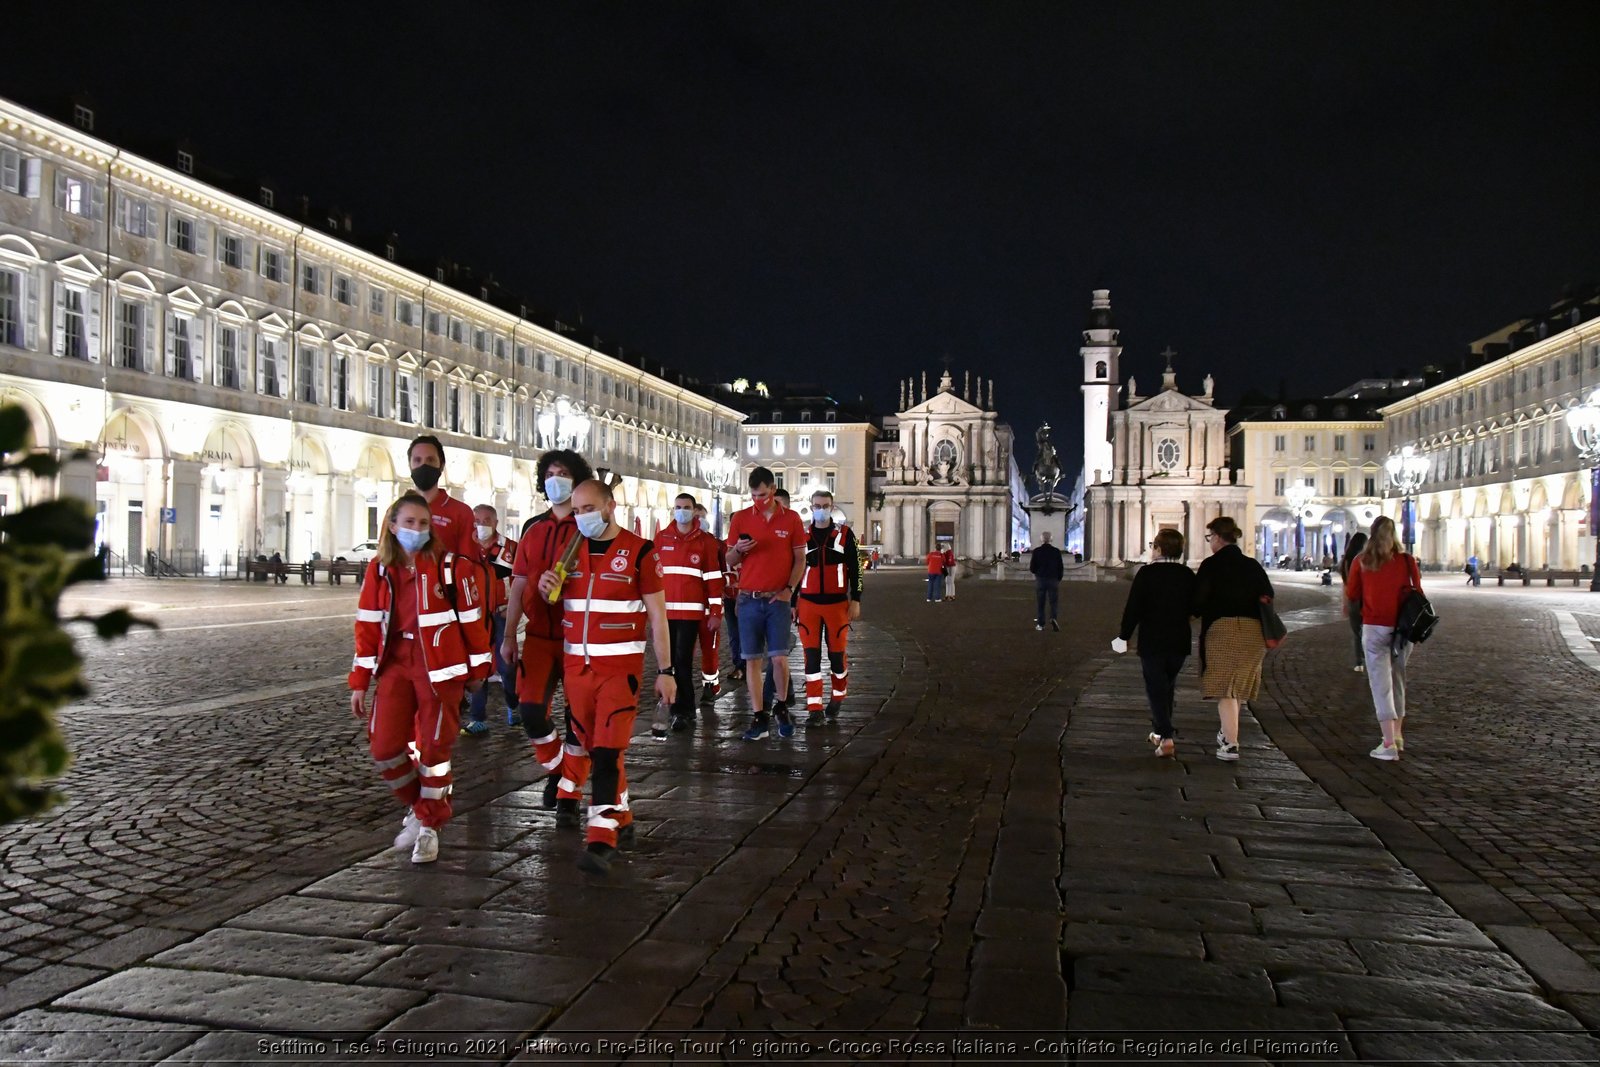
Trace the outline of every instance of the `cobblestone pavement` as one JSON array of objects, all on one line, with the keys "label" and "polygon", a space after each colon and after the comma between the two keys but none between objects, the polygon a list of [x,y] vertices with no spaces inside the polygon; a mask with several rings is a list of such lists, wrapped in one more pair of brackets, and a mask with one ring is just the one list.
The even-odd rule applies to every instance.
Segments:
[{"label": "cobblestone pavement", "polygon": [[[555,832],[514,736],[461,741],[456,766],[470,777],[434,868],[419,870],[383,846],[396,824],[337,700],[349,639],[328,598],[297,605],[302,623],[183,631],[186,661],[96,663],[160,694],[159,672],[237,667],[262,687],[283,686],[284,663],[298,664],[304,686],[332,674],[329,690],[178,714],[95,706],[68,716],[80,755],[71,804],[45,821],[0,831],[6,914],[60,933],[0,931],[14,972],[0,998],[0,1062],[87,1059],[194,1063],[243,1058],[330,1062],[336,1039],[395,1042],[435,1036],[470,1061],[663,1060],[686,1044],[596,1046],[597,1034],[695,1035],[719,1058],[744,1062],[760,1037],[788,1043],[766,1058],[829,1058],[822,1031],[869,1036],[834,1060],[913,1059],[884,1040],[962,1030],[970,1046],[930,1045],[946,1062],[1039,1052],[1058,1062],[1095,1055],[1061,1037],[1168,1030],[1175,1041],[1267,1034],[1314,1044],[1243,1047],[1255,1062],[1291,1061],[1314,1053],[1427,1062],[1454,1055],[1595,1059],[1594,970],[1519,909],[1490,915],[1465,860],[1442,881],[1443,848],[1423,849],[1406,819],[1345,787],[1371,768],[1322,756],[1345,742],[1298,729],[1342,682],[1317,649],[1332,638],[1325,591],[1284,582],[1279,604],[1301,628],[1277,654],[1239,765],[1210,758],[1214,714],[1185,693],[1178,760],[1152,759],[1136,663],[1107,649],[1126,586],[1066,585],[1066,633],[1034,633],[1030,588],[969,580],[958,601],[926,606],[914,575],[874,574],[841,723],[745,744],[743,696],[727,694],[689,736],[637,741],[628,758],[640,840],[607,884],[575,870],[580,835]],[[1463,605],[1462,616],[1496,609],[1548,614],[1537,602],[1506,598]],[[1427,646],[1442,661],[1475,622]],[[1410,756],[1384,771],[1412,772],[1426,757]]]},{"label": "cobblestone pavement", "polygon": [[1349,809],[1360,814],[1393,847],[1412,846],[1421,874],[1479,923],[1537,926],[1595,966],[1600,965],[1600,717],[1600,674],[1577,660],[1558,627],[1557,612],[1569,612],[1593,635],[1600,635],[1600,595],[1566,590],[1475,588],[1437,578],[1427,585],[1443,620],[1435,638],[1417,649],[1409,670],[1406,749],[1403,761],[1387,765],[1365,755],[1379,738],[1364,675],[1355,672],[1348,631],[1341,622],[1299,632],[1268,662],[1268,699],[1259,710],[1278,741]]}]

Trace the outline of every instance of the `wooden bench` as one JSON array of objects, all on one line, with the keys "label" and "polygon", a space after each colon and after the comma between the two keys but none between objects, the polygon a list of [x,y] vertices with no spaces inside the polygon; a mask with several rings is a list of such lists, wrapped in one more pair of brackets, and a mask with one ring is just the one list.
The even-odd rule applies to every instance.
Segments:
[{"label": "wooden bench", "polygon": [[274,563],[269,560],[251,560],[246,565],[247,580],[269,580],[275,578],[282,584],[286,583],[290,574],[300,570],[299,566],[286,562]]},{"label": "wooden bench", "polygon": [[326,575],[329,582],[336,585],[341,584],[344,577],[354,577],[359,587],[365,575],[367,567],[366,563],[343,560],[328,560],[324,559],[310,562],[304,565],[305,571],[302,576],[307,584],[315,584],[318,572]]}]

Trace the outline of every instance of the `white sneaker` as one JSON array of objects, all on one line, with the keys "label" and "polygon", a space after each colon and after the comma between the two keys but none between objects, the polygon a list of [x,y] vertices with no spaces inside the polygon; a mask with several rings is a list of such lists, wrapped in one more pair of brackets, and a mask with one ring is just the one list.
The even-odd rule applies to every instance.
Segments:
[{"label": "white sneaker", "polygon": [[1216,743],[1219,748],[1225,747],[1227,743],[1226,740],[1225,735],[1220,729],[1216,735]]},{"label": "white sneaker", "polygon": [[1368,754],[1373,758],[1386,761],[1395,761],[1400,759],[1400,752],[1396,747],[1386,744],[1380,744]]},{"label": "white sneaker", "polygon": [[410,861],[414,864],[422,864],[434,862],[438,858],[439,844],[439,838],[437,829],[429,827],[421,827],[416,838]]},{"label": "white sneaker", "polygon": [[1358,664],[1353,667],[1354,672],[1359,673],[1364,673],[1365,670],[1364,665]]},{"label": "white sneaker", "polygon": [[422,824],[416,817],[413,810],[408,809],[401,830],[395,838],[393,847],[397,850],[404,850],[412,848],[415,843],[422,828]]},{"label": "white sneaker", "polygon": [[1240,757],[1238,745],[1222,743],[1217,748],[1215,754],[1216,758],[1223,761],[1238,761]]},{"label": "white sneaker", "polygon": [[1041,632],[1043,631],[1043,624],[1036,624],[1035,630]]}]

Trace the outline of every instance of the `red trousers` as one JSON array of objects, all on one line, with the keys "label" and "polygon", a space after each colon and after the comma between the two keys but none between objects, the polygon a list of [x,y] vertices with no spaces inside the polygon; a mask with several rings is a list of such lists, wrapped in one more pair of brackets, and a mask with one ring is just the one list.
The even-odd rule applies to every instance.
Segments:
[{"label": "red trousers", "polygon": [[637,714],[638,690],[643,669],[642,656],[629,674],[600,674],[575,659],[565,663],[564,682],[572,728],[578,740],[579,754],[567,753],[563,756],[561,789],[581,796],[583,784],[592,776],[586,840],[616,846],[618,829],[633,822],[629,807],[623,756],[632,736]]},{"label": "red trousers", "polygon": [[461,682],[431,684],[416,649],[401,649],[401,654],[385,664],[378,675],[368,725],[370,754],[381,776],[402,803],[411,808],[423,826],[440,827],[451,817],[450,795],[452,790],[451,755],[459,727],[459,709],[464,686]]},{"label": "red trousers", "polygon": [[805,659],[805,679],[808,713],[814,714],[823,710],[824,680],[821,658],[823,641],[827,642],[832,676],[831,703],[842,702],[847,693],[848,668],[846,656],[850,626],[850,601],[833,604],[816,604],[802,598],[799,602],[797,625]]},{"label": "red trousers", "polygon": [[720,637],[722,629],[722,615],[718,613],[705,615],[700,624],[700,645],[703,683],[707,685],[717,684],[720,673]]},{"label": "red trousers", "polygon": [[[562,681],[564,657],[561,640],[527,635],[524,640],[518,663],[517,690],[525,725],[529,727],[536,760],[549,774],[557,774],[568,758],[577,758],[582,752],[569,745],[564,746],[554,723],[552,706],[556,687]],[[558,799],[580,799],[579,786],[567,787],[568,776],[564,772],[558,782]],[[535,728],[531,718],[532,710],[526,705],[535,705],[544,715],[543,722]]]}]

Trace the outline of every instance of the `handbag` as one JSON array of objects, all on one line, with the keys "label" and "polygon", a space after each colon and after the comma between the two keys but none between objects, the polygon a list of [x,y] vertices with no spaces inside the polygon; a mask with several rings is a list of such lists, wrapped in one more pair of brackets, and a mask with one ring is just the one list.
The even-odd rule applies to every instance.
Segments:
[{"label": "handbag", "polygon": [[1287,634],[1287,629],[1272,605],[1272,597],[1263,595],[1260,599],[1260,619],[1265,647],[1270,650],[1282,643]]},{"label": "handbag", "polygon": [[1414,557],[1406,556],[1408,571],[1408,588],[1403,592],[1396,620],[1395,635],[1405,641],[1419,644],[1427,640],[1439,621],[1435,610],[1415,579],[1416,563]]}]

